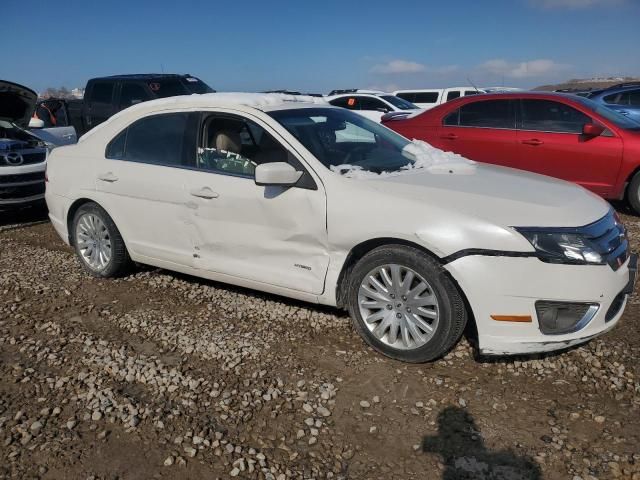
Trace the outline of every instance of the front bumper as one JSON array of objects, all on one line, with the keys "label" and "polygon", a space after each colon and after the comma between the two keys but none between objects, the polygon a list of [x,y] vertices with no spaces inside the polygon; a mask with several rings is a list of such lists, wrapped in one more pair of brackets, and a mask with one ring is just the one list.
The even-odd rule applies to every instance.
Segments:
[{"label": "front bumper", "polygon": [[16,206],[20,206],[44,200],[45,186],[45,175],[46,163],[42,162],[37,164],[13,167],[8,167],[4,166],[0,168],[0,207],[4,207],[8,208]]},{"label": "front bumper", "polygon": [[[476,320],[480,353],[491,355],[527,354],[557,350],[585,342],[612,329],[622,316],[628,296],[633,290],[637,258],[634,254],[616,271],[607,265],[566,265],[545,263],[534,257],[505,257],[469,256],[458,259],[445,266],[460,286],[467,298]],[[539,300],[594,303],[598,304],[598,310],[590,321],[574,332],[557,335],[542,334],[539,326],[534,303]],[[533,320],[529,323],[496,321],[490,317],[508,315],[530,316]]]}]

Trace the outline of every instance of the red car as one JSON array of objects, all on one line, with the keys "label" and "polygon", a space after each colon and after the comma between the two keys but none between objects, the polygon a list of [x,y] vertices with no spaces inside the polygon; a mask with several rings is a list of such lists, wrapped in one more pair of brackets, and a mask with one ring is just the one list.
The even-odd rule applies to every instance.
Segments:
[{"label": "red car", "polygon": [[397,117],[383,118],[383,124],[408,138],[422,140],[445,151],[452,151],[473,160],[522,169],[575,182],[607,199],[627,199],[635,211],[640,214],[640,124],[614,111],[582,97],[549,93],[502,93],[463,97],[446,103],[413,117]]}]

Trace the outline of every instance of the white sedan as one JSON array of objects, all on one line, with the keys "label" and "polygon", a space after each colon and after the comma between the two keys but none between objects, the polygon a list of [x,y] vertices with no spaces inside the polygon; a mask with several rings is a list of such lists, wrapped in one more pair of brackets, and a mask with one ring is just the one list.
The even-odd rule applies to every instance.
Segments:
[{"label": "white sedan", "polygon": [[425,362],[442,356],[458,341],[466,325],[474,322],[482,354],[513,354],[552,350],[583,342],[612,328],[619,321],[634,283],[635,256],[630,255],[625,230],[608,204],[578,186],[534,174],[471,162],[407,139],[355,113],[310,98],[259,94],[205,94],[146,102],[123,111],[82,137],[78,145],[56,148],[49,158],[46,195],[51,221],[64,241],[74,246],[83,268],[99,278],[125,274],[133,261],[312,302],[348,308],[356,330],[376,351],[407,362]]}]

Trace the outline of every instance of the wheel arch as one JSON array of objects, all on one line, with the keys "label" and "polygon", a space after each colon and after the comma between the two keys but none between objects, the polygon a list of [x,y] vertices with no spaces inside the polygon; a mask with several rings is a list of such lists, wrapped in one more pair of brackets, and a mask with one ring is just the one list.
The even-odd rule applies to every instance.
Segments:
[{"label": "wheel arch", "polygon": [[345,293],[347,291],[346,284],[351,270],[357,263],[362,258],[368,253],[376,248],[383,246],[399,245],[411,247],[421,251],[431,257],[442,265],[442,259],[420,244],[403,239],[391,237],[380,237],[378,238],[370,239],[362,242],[354,246],[347,255],[340,272],[336,286],[336,303],[339,308],[343,308],[346,304]]},{"label": "wheel arch", "polygon": [[636,167],[626,176],[626,177],[622,191],[621,200],[628,200],[628,190],[631,183],[636,174],[640,173],[640,165]]},{"label": "wheel arch", "polygon": [[[69,245],[74,246],[73,239],[72,231],[73,227],[73,221],[76,214],[79,209],[84,205],[91,203],[95,204],[105,211],[109,216],[122,236],[121,231],[116,222],[113,216],[100,202],[95,199],[87,197],[83,197],[75,200],[70,206],[66,216],[67,235],[69,240]],[[123,241],[126,243],[123,236]]]}]

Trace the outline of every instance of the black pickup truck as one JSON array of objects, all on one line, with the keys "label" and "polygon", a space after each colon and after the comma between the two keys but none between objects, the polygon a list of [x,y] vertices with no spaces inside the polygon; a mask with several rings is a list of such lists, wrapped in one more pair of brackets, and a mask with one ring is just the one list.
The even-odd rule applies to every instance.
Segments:
[{"label": "black pickup truck", "polygon": [[183,95],[209,93],[216,92],[201,80],[188,74],[183,75],[173,74],[128,74],[90,79],[86,86],[83,100],[66,100],[67,116],[71,124],[76,130],[78,137],[103,122],[116,113],[132,105],[153,99]]}]

